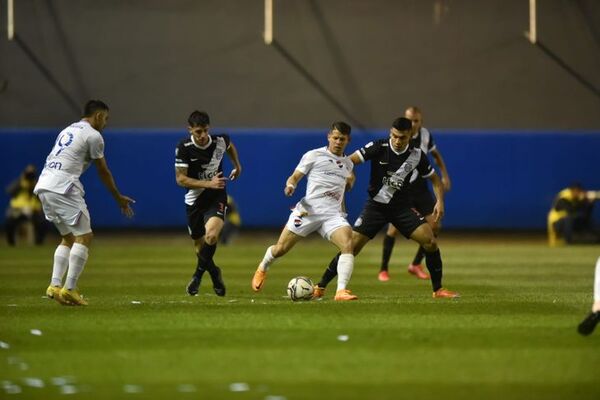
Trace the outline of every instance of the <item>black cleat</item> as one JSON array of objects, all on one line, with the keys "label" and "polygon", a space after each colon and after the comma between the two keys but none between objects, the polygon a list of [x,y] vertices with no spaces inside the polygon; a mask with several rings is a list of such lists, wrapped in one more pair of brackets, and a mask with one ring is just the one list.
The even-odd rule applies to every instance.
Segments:
[{"label": "black cleat", "polygon": [[224,283],[222,277],[221,269],[217,266],[215,266],[214,271],[210,271],[211,279],[212,279],[214,292],[219,296],[223,297],[226,293],[226,288]]},{"label": "black cleat", "polygon": [[591,334],[594,330],[596,326],[600,321],[600,311],[596,312],[592,312],[579,324],[578,328],[578,332],[582,335],[586,336]]},{"label": "black cleat", "polygon": [[197,296],[199,292],[199,289],[201,281],[199,278],[194,275],[191,280],[188,284],[186,288],[187,293],[191,296]]}]

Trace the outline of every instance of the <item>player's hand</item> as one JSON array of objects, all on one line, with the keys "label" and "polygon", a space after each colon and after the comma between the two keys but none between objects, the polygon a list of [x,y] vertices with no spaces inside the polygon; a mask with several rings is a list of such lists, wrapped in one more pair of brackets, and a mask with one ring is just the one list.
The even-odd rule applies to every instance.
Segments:
[{"label": "player's hand", "polygon": [[215,189],[221,189],[225,188],[227,178],[223,177],[223,172],[219,172],[219,173],[212,177],[212,178],[209,182],[210,188]]},{"label": "player's hand", "polygon": [[229,176],[229,180],[233,180],[232,181],[239,177],[241,173],[241,167],[237,168],[234,168],[231,172]]},{"label": "player's hand", "polygon": [[284,194],[288,197],[292,196],[295,191],[295,187],[289,184],[284,188]]},{"label": "player's hand", "polygon": [[134,216],[134,212],[130,205],[135,203],[135,200],[127,196],[121,195],[120,194],[118,198],[116,198],[122,213],[128,218],[132,218]]},{"label": "player's hand", "polygon": [[440,221],[441,221],[444,215],[444,204],[438,201],[435,205],[433,211],[434,220],[436,223]]}]

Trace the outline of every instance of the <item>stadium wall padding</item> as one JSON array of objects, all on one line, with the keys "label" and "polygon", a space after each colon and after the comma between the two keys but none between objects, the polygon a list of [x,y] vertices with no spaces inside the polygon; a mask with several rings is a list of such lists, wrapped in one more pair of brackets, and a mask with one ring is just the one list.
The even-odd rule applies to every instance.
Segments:
[{"label": "stadium wall padding", "polygon": [[[546,214],[556,193],[573,181],[578,181],[588,188],[600,190],[600,132],[477,131],[434,130],[434,139],[446,162],[452,181],[452,190],[446,195],[446,215],[443,222],[446,228],[489,229],[540,229],[545,227]],[[178,141],[187,135],[185,130],[109,129],[104,134],[106,145],[105,157],[121,191],[136,199],[134,220],[128,220],[120,214],[116,204],[99,180],[93,165],[82,177],[94,227],[185,227],[184,190],[176,185],[174,177],[174,150]],[[213,133],[225,132],[230,134],[239,153],[243,168],[241,179],[228,183],[228,190],[238,204],[245,227],[281,227],[287,219],[289,210],[304,193],[304,179],[293,197],[287,199],[282,192],[286,181],[304,152],[326,144],[326,130],[278,129],[214,129]],[[59,130],[55,129],[0,129],[0,145],[3,150],[0,184],[5,188],[29,162],[41,168]],[[351,223],[357,217],[367,196],[369,165],[356,166],[357,183],[346,199]],[[366,133],[354,133],[347,152],[353,151],[371,140],[387,136],[386,130]],[[2,207],[6,208],[9,199],[6,195],[2,197]],[[231,171],[231,165],[225,161],[225,172]]]}]

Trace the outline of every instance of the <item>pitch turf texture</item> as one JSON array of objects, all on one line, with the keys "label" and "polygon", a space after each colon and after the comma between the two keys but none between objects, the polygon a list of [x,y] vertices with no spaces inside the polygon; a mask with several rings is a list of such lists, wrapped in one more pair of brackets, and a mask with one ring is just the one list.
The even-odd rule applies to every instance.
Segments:
[{"label": "pitch turf texture", "polygon": [[198,297],[189,297],[183,292],[193,269],[193,251],[185,235],[133,237],[124,233],[117,238],[99,233],[79,286],[90,302],[90,307],[65,307],[42,297],[49,279],[54,246],[1,248],[0,335],[0,398],[71,398],[252,399],[600,399],[600,330],[585,339],[576,333],[576,327],[591,307],[594,263],[600,254],[598,246],[546,248],[542,237],[526,240],[508,236],[509,240],[449,237],[441,241],[446,287],[462,292],[460,300],[432,299],[429,281],[416,280],[404,270],[415,250],[414,244],[398,239],[391,268],[392,281],[381,283],[375,279],[381,250],[381,237],[370,243],[357,258],[351,287],[361,300],[339,304],[332,300],[334,287],[329,288],[325,300],[296,303],[284,298],[287,281],[298,274],[317,279],[336,249],[319,238],[308,238],[272,267],[262,294],[251,293],[250,279],[268,244],[277,236],[247,234],[230,246],[219,248],[215,260],[223,269],[228,292],[226,298],[215,297],[207,275]]}]

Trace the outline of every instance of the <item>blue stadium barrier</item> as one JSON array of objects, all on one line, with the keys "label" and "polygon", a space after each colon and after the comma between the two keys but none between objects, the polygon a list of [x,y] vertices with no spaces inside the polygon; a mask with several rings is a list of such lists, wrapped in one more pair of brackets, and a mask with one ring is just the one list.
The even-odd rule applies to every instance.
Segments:
[{"label": "blue stadium barrier", "polygon": [[[435,141],[443,155],[452,179],[452,190],[446,197],[446,216],[443,223],[446,228],[507,229],[540,229],[545,227],[546,214],[556,193],[575,179],[589,188],[600,189],[600,163],[597,158],[600,151],[600,132],[557,132],[433,130]],[[184,189],[177,186],[174,177],[174,150],[178,141],[187,135],[185,130],[109,129],[104,134],[106,145],[106,159],[122,192],[136,199],[134,220],[128,220],[120,215],[118,208],[97,177],[94,166],[82,177],[94,227],[185,227]],[[214,129],[213,133],[228,132],[238,149],[243,167],[243,173],[239,180],[228,183],[228,191],[237,201],[245,227],[280,227],[285,223],[290,209],[305,191],[304,180],[292,198],[284,197],[283,190],[285,181],[305,151],[326,145],[325,130],[287,129]],[[60,129],[0,129],[0,146],[3,150],[0,184],[4,187],[19,174],[26,164],[33,163],[40,168]],[[357,183],[347,197],[348,218],[353,222],[358,215],[366,198],[369,168],[366,164],[356,167]],[[370,141],[387,135],[387,130],[367,133],[354,133],[348,150],[352,151]],[[3,195],[0,205],[5,209],[9,199]],[[225,172],[231,171],[231,164],[225,162]]]}]

